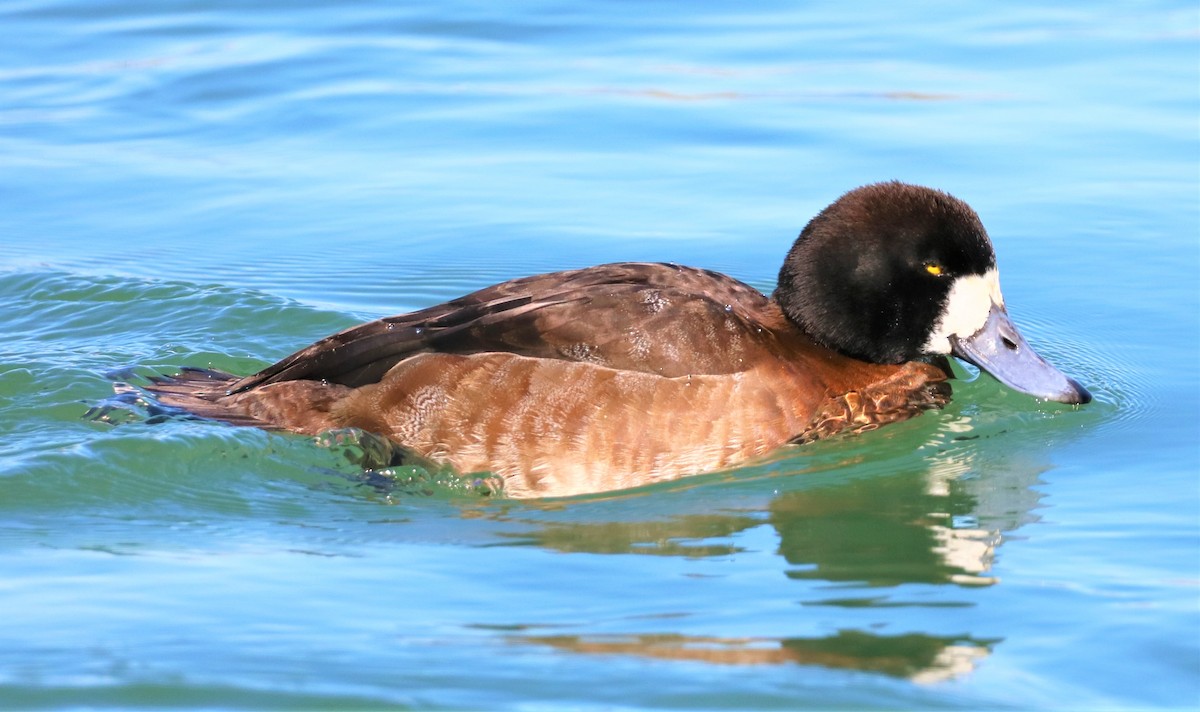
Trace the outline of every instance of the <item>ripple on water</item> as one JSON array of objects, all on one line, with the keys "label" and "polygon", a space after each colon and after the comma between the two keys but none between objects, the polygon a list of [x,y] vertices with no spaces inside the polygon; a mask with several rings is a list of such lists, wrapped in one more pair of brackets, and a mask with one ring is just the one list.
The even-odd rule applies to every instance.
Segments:
[{"label": "ripple on water", "polygon": [[[1061,370],[1083,383],[1094,396],[1093,402],[1080,408],[1090,423],[1096,423],[1106,428],[1126,429],[1164,407],[1159,391],[1153,387],[1151,371],[1138,359],[1136,347],[1116,340],[1098,340],[1092,335],[1083,334],[1062,316],[1021,313],[1018,325],[1041,355]],[[1055,409],[1057,404],[1044,404],[1049,409]]]},{"label": "ripple on water", "polygon": [[256,290],[212,284],[99,276],[51,271],[0,275],[0,297],[8,306],[0,316],[0,327],[17,338],[0,345],[0,349],[22,354],[46,354],[59,362],[59,354],[76,352],[99,363],[110,350],[148,357],[167,349],[204,350],[215,348],[234,354],[273,358],[275,349],[290,349],[304,339],[312,340],[355,323],[352,316],[319,310]]},{"label": "ripple on water", "polygon": [[[113,373],[125,381],[187,365],[213,366],[245,374],[313,340],[359,321],[346,313],[324,311],[255,290],[228,286],[44,271],[0,275],[0,298],[13,305],[0,316],[0,322],[18,337],[0,345],[0,352],[26,359],[24,365],[0,369],[0,402],[14,419],[4,451],[12,454],[65,446],[88,463],[132,463],[129,455],[147,447],[158,457],[170,457],[181,433],[131,428],[92,442],[99,424],[79,419],[111,394]],[[945,452],[978,447],[967,443],[1017,430],[1044,440],[1072,437],[1080,423],[1124,424],[1151,407],[1138,372],[1111,355],[1098,353],[1056,321],[1033,317],[1022,321],[1047,358],[1085,382],[1096,394],[1096,402],[1081,409],[1037,402],[1006,389],[985,376],[955,383],[956,399],[949,409],[852,440],[872,449],[871,457],[853,455],[858,445],[819,445],[792,456],[785,454],[734,472],[696,478],[665,486],[682,490],[732,481],[746,483],[797,468],[808,473],[846,470],[848,457],[859,474],[869,475],[875,464],[890,461],[879,452],[912,431]],[[471,273],[430,270],[397,287],[416,302],[439,301],[494,281],[494,266]],[[441,491],[452,495],[461,489],[424,474],[385,468],[360,470],[358,480],[384,498]],[[185,440],[188,449],[203,441],[223,452],[232,444],[250,460],[252,451],[270,460],[270,446],[250,435],[228,435],[233,429],[205,424],[177,426],[199,440]],[[37,433],[51,420],[57,424],[59,442],[47,441]],[[111,422],[139,421],[143,414],[123,412]],[[54,461],[54,457],[40,455],[32,460],[38,468]],[[139,486],[135,477],[121,486]],[[188,465],[183,456],[174,465]]]}]

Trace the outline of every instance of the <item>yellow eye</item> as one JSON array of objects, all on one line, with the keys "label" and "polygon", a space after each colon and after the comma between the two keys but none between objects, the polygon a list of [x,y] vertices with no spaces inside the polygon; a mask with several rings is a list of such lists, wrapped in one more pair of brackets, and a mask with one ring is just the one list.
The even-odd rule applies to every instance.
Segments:
[{"label": "yellow eye", "polygon": [[935,276],[939,276],[943,273],[943,269],[940,264],[936,263],[927,263],[925,266],[925,270],[930,274]]}]

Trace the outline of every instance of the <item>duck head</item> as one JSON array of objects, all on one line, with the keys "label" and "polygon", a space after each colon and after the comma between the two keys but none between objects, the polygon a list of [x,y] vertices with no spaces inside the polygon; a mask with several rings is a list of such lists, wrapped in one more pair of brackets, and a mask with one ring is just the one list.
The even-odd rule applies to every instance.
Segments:
[{"label": "duck head", "polygon": [[965,203],[941,191],[895,182],[869,185],[847,193],[815,217],[804,229],[783,263],[774,297],[788,317],[821,345],[872,363],[894,363],[951,354],[984,370],[1009,387],[1040,399],[1078,404],[1091,401],[1088,390],[1037,355],[1008,316],[1000,287],[994,250],[978,215]]}]

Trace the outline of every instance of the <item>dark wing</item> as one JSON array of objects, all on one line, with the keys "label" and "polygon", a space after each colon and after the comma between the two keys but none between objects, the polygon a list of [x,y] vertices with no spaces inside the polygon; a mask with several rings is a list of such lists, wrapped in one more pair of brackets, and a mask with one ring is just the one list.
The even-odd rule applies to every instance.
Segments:
[{"label": "dark wing", "polygon": [[378,381],[394,364],[416,353],[432,351],[465,354],[498,350],[527,356],[591,362],[615,368],[650,372],[666,376],[708,373],[728,373],[743,370],[742,351],[763,335],[756,321],[768,304],[766,297],[752,287],[715,272],[667,264],[623,263],[526,277],[498,284],[437,306],[356,326],[321,340],[232,385],[232,393],[271,383],[293,380],[323,380],[355,387]]}]

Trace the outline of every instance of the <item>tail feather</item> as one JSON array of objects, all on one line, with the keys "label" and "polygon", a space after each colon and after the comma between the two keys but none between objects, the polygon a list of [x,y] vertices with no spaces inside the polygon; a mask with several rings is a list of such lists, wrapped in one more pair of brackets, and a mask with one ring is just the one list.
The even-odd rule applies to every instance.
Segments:
[{"label": "tail feather", "polygon": [[151,394],[161,406],[184,411],[198,417],[217,420],[236,425],[271,429],[277,426],[254,417],[240,409],[234,409],[228,401],[221,402],[229,393],[232,386],[240,377],[217,370],[185,367],[178,374],[171,376],[150,376],[151,384],[144,389]]},{"label": "tail feather", "polygon": [[143,389],[155,400],[150,405],[151,412],[187,415],[226,422],[233,425],[317,435],[319,444],[341,451],[346,458],[367,470],[402,465],[417,467],[431,473],[439,470],[440,465],[382,435],[343,426],[330,419],[329,411],[333,403],[352,389],[345,386],[311,381],[289,381],[270,385],[245,393],[231,393],[240,377],[216,370],[184,367],[179,374],[168,376],[149,376],[150,384]]}]

